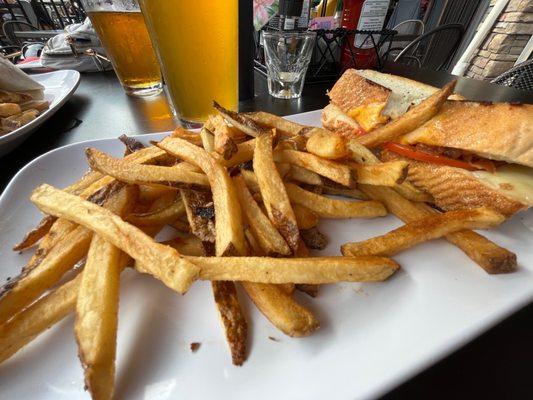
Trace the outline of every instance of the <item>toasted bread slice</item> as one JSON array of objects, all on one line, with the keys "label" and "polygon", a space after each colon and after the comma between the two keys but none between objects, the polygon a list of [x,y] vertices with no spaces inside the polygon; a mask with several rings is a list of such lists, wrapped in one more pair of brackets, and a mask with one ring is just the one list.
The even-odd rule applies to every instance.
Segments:
[{"label": "toasted bread slice", "polygon": [[490,208],[508,217],[519,211],[526,209],[530,206],[514,197],[488,185],[476,177],[475,173],[459,168],[416,161],[402,157],[387,151],[382,151],[381,158],[385,161],[397,159],[402,159],[409,162],[407,179],[418,188],[426,191],[433,196],[435,205],[446,211],[484,207]]},{"label": "toasted bread slice", "polygon": [[449,147],[468,151],[480,156],[494,160],[499,160],[533,167],[533,105],[502,103],[482,103],[462,101],[448,101],[442,108],[439,114],[417,129],[402,138],[402,142],[410,144],[422,143],[427,145]]},{"label": "toasted bread slice", "polygon": [[355,138],[360,131],[361,127],[355,120],[349,117],[337,106],[331,103],[322,110],[321,121],[324,128],[348,138]]}]

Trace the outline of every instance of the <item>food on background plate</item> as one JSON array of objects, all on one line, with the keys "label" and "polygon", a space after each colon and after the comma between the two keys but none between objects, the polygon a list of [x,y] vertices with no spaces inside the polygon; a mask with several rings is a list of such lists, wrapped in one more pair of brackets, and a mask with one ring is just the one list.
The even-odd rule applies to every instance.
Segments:
[{"label": "food on background plate", "polygon": [[[495,206],[481,208],[463,201],[457,210],[442,212],[429,204],[440,206],[439,193],[420,185],[418,167],[409,155],[396,153],[393,146],[427,146],[454,147],[454,132],[464,136],[472,132],[464,122],[489,106],[449,100],[453,84],[441,90],[371,71],[348,71],[330,93],[332,104],[324,110],[325,125],[334,130],[300,125],[262,111],[248,114],[227,111],[215,103],[216,112],[199,134],[178,127],[171,135],[147,147],[122,137],[126,150],[124,158],[114,158],[96,149],[86,149],[88,163],[93,171],[62,191],[44,183],[34,190],[30,200],[47,215],[14,249],[38,248],[20,275],[6,284],[0,292],[0,361],[4,361],[71,312],[76,312],[75,330],[86,383],[93,398],[109,398],[113,395],[120,272],[129,266],[160,281],[181,295],[197,280],[209,280],[234,365],[241,365],[247,357],[248,323],[235,287],[241,285],[252,302],[275,327],[290,337],[311,336],[321,325],[312,309],[302,306],[293,295],[295,288],[316,297],[319,285],[340,282],[381,282],[399,270],[399,265],[388,257],[424,242],[443,236],[489,273],[512,272],[516,267],[516,255],[469,229],[489,229],[500,225],[510,214]],[[317,256],[308,249],[321,250],[329,240],[320,230],[320,219],[377,218],[391,212],[406,224],[384,235],[342,245],[343,256]],[[511,147],[485,145],[484,150],[500,160],[526,163],[528,154],[522,146],[531,142],[531,131],[524,124],[530,118],[513,109],[509,114],[519,121],[506,121],[508,128],[519,131]],[[449,108],[458,120],[443,134],[434,119],[445,118]],[[162,243],[153,239],[164,227],[172,227],[173,238]],[[490,112],[506,115],[509,105],[493,105]],[[487,114],[480,117],[484,127],[494,139],[496,130],[489,130]],[[383,146],[388,150],[379,158],[375,151]],[[78,274],[61,284],[72,270]],[[463,147],[478,145],[467,140]]]}]

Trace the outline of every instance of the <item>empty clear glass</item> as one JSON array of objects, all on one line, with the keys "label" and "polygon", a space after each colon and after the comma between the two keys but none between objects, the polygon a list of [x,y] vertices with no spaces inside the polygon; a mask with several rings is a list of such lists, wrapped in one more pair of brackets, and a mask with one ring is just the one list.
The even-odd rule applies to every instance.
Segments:
[{"label": "empty clear glass", "polygon": [[268,76],[268,86],[270,95],[279,98],[291,99],[300,97],[302,92],[306,72],[313,52],[316,35],[316,32],[291,32],[263,31],[263,39]]}]

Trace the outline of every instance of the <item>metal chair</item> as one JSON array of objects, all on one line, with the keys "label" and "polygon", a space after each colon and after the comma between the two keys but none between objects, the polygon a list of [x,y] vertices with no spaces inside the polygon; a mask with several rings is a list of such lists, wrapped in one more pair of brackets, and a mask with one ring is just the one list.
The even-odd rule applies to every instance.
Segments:
[{"label": "metal chair", "polygon": [[411,19],[402,22],[393,27],[392,30],[398,32],[392,39],[391,47],[382,55],[386,61],[391,57],[396,58],[397,56],[410,42],[424,33],[425,27],[424,23],[420,20],[416,19]]},{"label": "metal chair", "polygon": [[513,67],[509,70],[500,75],[492,80],[491,79],[491,83],[493,83],[505,86],[512,87],[517,89],[529,91],[533,91],[533,59],[524,62]]},{"label": "metal chair", "polygon": [[395,57],[394,62],[398,62],[407,65],[434,70],[439,70],[447,68],[456,51],[459,44],[464,33],[464,27],[460,24],[447,24],[438,27],[422,35],[415,39],[410,43]]},{"label": "metal chair", "polygon": [[22,46],[26,41],[26,39],[20,37],[15,34],[15,31],[37,31],[38,29],[37,27],[27,22],[21,21],[7,21],[3,23],[2,28],[3,33],[12,45],[18,46]]}]

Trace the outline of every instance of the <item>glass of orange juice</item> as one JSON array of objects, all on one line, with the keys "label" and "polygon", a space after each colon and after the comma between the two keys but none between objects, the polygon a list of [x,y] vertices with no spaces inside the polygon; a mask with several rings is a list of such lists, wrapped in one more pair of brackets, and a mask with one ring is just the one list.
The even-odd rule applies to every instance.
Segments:
[{"label": "glass of orange juice", "polygon": [[171,102],[178,117],[183,125],[190,128],[200,126],[212,111],[213,99],[228,109],[236,110],[238,105],[238,0],[139,0],[148,30],[158,57]]},{"label": "glass of orange juice", "polygon": [[83,5],[113,65],[115,71],[124,89],[128,95],[139,96],[147,96],[156,94],[162,91],[161,73],[137,0],[108,0],[104,1],[82,0]]}]

